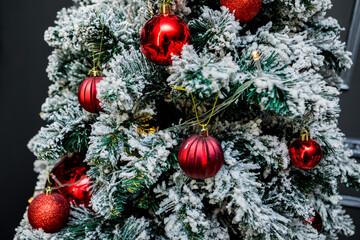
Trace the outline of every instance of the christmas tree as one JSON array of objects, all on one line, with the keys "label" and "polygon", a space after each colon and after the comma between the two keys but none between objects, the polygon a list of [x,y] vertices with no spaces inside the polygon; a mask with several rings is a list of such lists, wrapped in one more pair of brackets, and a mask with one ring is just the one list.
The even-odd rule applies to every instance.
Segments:
[{"label": "christmas tree", "polygon": [[342,82],[340,72],[350,68],[352,63],[344,44],[338,39],[341,28],[335,19],[326,16],[326,11],[332,7],[331,0],[187,0],[74,0],[74,7],[59,11],[55,25],[45,32],[45,41],[54,48],[47,70],[51,84],[48,97],[42,107],[41,117],[48,123],[30,142],[28,147],[36,155],[35,170],[39,175],[33,199],[16,232],[15,239],[269,239],[338,239],[338,235],[353,235],[354,229],[352,221],[340,204],[341,197],[338,192],[338,184],[343,183],[352,188],[360,188],[360,167],[344,144],[344,136],[338,128],[340,86]]}]

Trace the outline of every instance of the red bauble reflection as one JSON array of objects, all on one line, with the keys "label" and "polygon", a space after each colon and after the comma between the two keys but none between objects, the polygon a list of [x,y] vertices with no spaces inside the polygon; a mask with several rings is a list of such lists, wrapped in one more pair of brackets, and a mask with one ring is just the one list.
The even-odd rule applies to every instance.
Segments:
[{"label": "red bauble reflection", "polygon": [[28,210],[28,218],[29,222],[34,229],[43,229],[44,232],[49,233],[54,233],[58,231],[67,223],[70,213],[70,207],[68,201],[64,197],[57,193],[49,194],[42,193],[34,198],[30,204]]},{"label": "red bauble reflection", "polygon": [[83,81],[78,90],[78,100],[83,109],[91,113],[99,113],[101,110],[100,102],[97,98],[97,83],[99,83],[102,79],[103,81],[103,77],[95,76],[93,76]]},{"label": "red bauble reflection", "polygon": [[320,233],[322,228],[323,222],[321,217],[319,213],[315,210],[314,211],[314,217],[310,219],[305,221],[306,222],[310,224],[311,224],[312,227],[318,231],[318,233]]},{"label": "red bauble reflection", "polygon": [[261,8],[262,4],[262,0],[220,0],[220,5],[229,8],[230,12],[234,12],[234,14],[235,18],[241,22],[245,22],[249,21],[255,17],[259,12]]},{"label": "red bauble reflection", "polygon": [[194,135],[182,143],[179,149],[178,156],[178,161],[181,168],[187,175],[195,179],[203,179],[210,178],[214,176],[218,173],[222,166],[224,161],[224,155],[223,150],[220,143],[214,138],[210,136],[203,137],[205,136]]},{"label": "red bauble reflection", "polygon": [[321,160],[323,153],[320,145],[314,140],[305,140],[297,139],[291,143],[289,150],[290,158],[293,165],[302,169],[311,169],[318,165]]},{"label": "red bauble reflection", "polygon": [[[85,157],[82,155],[75,155],[71,157],[65,157],[54,167],[50,173],[51,186],[56,187],[54,188],[60,187],[59,182],[60,184],[65,186],[58,189],[57,191],[63,196],[71,203],[78,205],[84,205],[89,208],[89,205],[91,197],[89,189],[90,181],[86,174],[90,167],[85,163],[83,161]],[[55,181],[52,176],[55,176],[59,183]]]},{"label": "red bauble reflection", "polygon": [[180,56],[184,45],[190,41],[190,34],[189,29],[185,22],[180,18],[172,14],[165,13],[153,17],[147,22],[143,28],[141,33],[140,42],[141,48],[146,57],[151,61],[157,64],[162,65],[171,65],[172,63],[171,55],[173,54],[179,56]]}]

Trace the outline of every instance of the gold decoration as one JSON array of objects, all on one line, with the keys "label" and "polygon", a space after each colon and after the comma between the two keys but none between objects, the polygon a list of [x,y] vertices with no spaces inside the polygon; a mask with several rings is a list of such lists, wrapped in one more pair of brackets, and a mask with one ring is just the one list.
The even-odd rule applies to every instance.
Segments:
[{"label": "gold decoration", "polygon": [[112,211],[109,211],[111,215],[115,216],[119,216],[120,214],[119,210],[118,212],[116,205]]},{"label": "gold decoration", "polygon": [[306,130],[302,130],[304,131],[301,131],[300,135],[300,139],[303,141],[309,141],[310,137],[310,133]]},{"label": "gold decoration", "polygon": [[34,197],[32,197],[28,199],[28,202],[29,204],[33,201]]},{"label": "gold decoration", "polygon": [[147,114],[143,115],[139,118],[140,125],[139,123],[138,127],[138,133],[141,134],[145,134],[145,135],[157,133],[159,130],[159,126],[155,127],[156,126],[150,126],[150,124],[149,122],[154,119],[153,115]]},{"label": "gold decoration", "polygon": [[140,173],[138,173],[138,176],[136,178],[132,178],[129,180],[133,180],[133,181],[131,185],[128,189],[129,192],[133,193],[138,190],[138,189],[141,184],[139,182],[135,182],[135,180],[134,179],[140,180],[143,179],[143,175]]}]

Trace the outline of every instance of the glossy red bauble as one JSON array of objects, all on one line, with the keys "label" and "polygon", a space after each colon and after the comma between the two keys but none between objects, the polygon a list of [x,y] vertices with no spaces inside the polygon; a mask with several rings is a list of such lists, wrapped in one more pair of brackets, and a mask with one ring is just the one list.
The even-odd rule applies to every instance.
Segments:
[{"label": "glossy red bauble", "polygon": [[203,179],[210,178],[216,175],[219,171],[223,165],[224,161],[224,155],[223,150],[220,143],[214,138],[210,136],[194,135],[182,143],[179,149],[178,156],[178,161],[181,168],[187,175],[195,179]]},{"label": "glossy red bauble", "polygon": [[185,22],[180,18],[172,14],[164,13],[153,17],[147,22],[143,28],[141,33],[140,42],[141,48],[146,57],[151,61],[157,64],[162,65],[172,65],[172,54],[175,55],[180,56],[184,45],[190,41],[190,34],[189,29]]},{"label": "glossy red bauble", "polygon": [[68,201],[64,197],[57,193],[53,193],[48,195],[43,193],[34,198],[30,204],[28,210],[28,218],[29,222],[34,229],[43,229],[44,232],[49,233],[54,233],[60,230],[67,222],[69,218],[70,212],[70,207]]},{"label": "glossy red bauble", "polygon": [[262,0],[220,0],[220,5],[226,7],[230,10],[231,14],[233,11],[234,13],[235,18],[241,22],[245,22],[249,21],[255,17],[259,12],[261,8],[262,4]]},{"label": "glossy red bauble", "polygon": [[[57,191],[71,203],[78,205],[84,205],[89,208],[90,201],[91,197],[89,187],[90,185],[90,181],[86,174],[90,167],[85,163],[83,161],[85,157],[82,155],[75,155],[71,157],[65,157],[54,167],[50,173],[51,186],[56,188],[60,187]],[[56,181],[54,180],[53,175],[58,180]],[[62,188],[60,185],[64,185]]]},{"label": "glossy red bauble", "polygon": [[97,83],[99,83],[102,79],[103,81],[103,77],[95,76],[93,76],[83,81],[78,90],[78,100],[83,109],[91,113],[99,113],[101,110],[100,102],[97,98]]},{"label": "glossy red bauble", "polygon": [[318,233],[320,233],[322,228],[323,222],[321,217],[319,213],[315,210],[314,211],[313,219],[312,217],[311,219],[304,221],[307,222],[309,225],[310,223],[312,227],[318,231]]},{"label": "glossy red bauble", "polygon": [[289,149],[290,159],[293,165],[302,169],[311,169],[317,166],[321,160],[323,153],[320,145],[314,140],[304,140],[298,139],[294,141],[291,144]]}]

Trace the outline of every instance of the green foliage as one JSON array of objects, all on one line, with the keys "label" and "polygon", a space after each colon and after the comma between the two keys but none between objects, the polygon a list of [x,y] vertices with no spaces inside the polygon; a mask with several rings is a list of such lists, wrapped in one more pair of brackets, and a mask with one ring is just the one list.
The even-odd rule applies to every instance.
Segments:
[{"label": "green foliage", "polygon": [[90,132],[89,128],[85,127],[86,128],[78,128],[73,131],[66,134],[63,141],[63,145],[66,152],[78,152],[82,153],[87,151],[88,145]]}]

